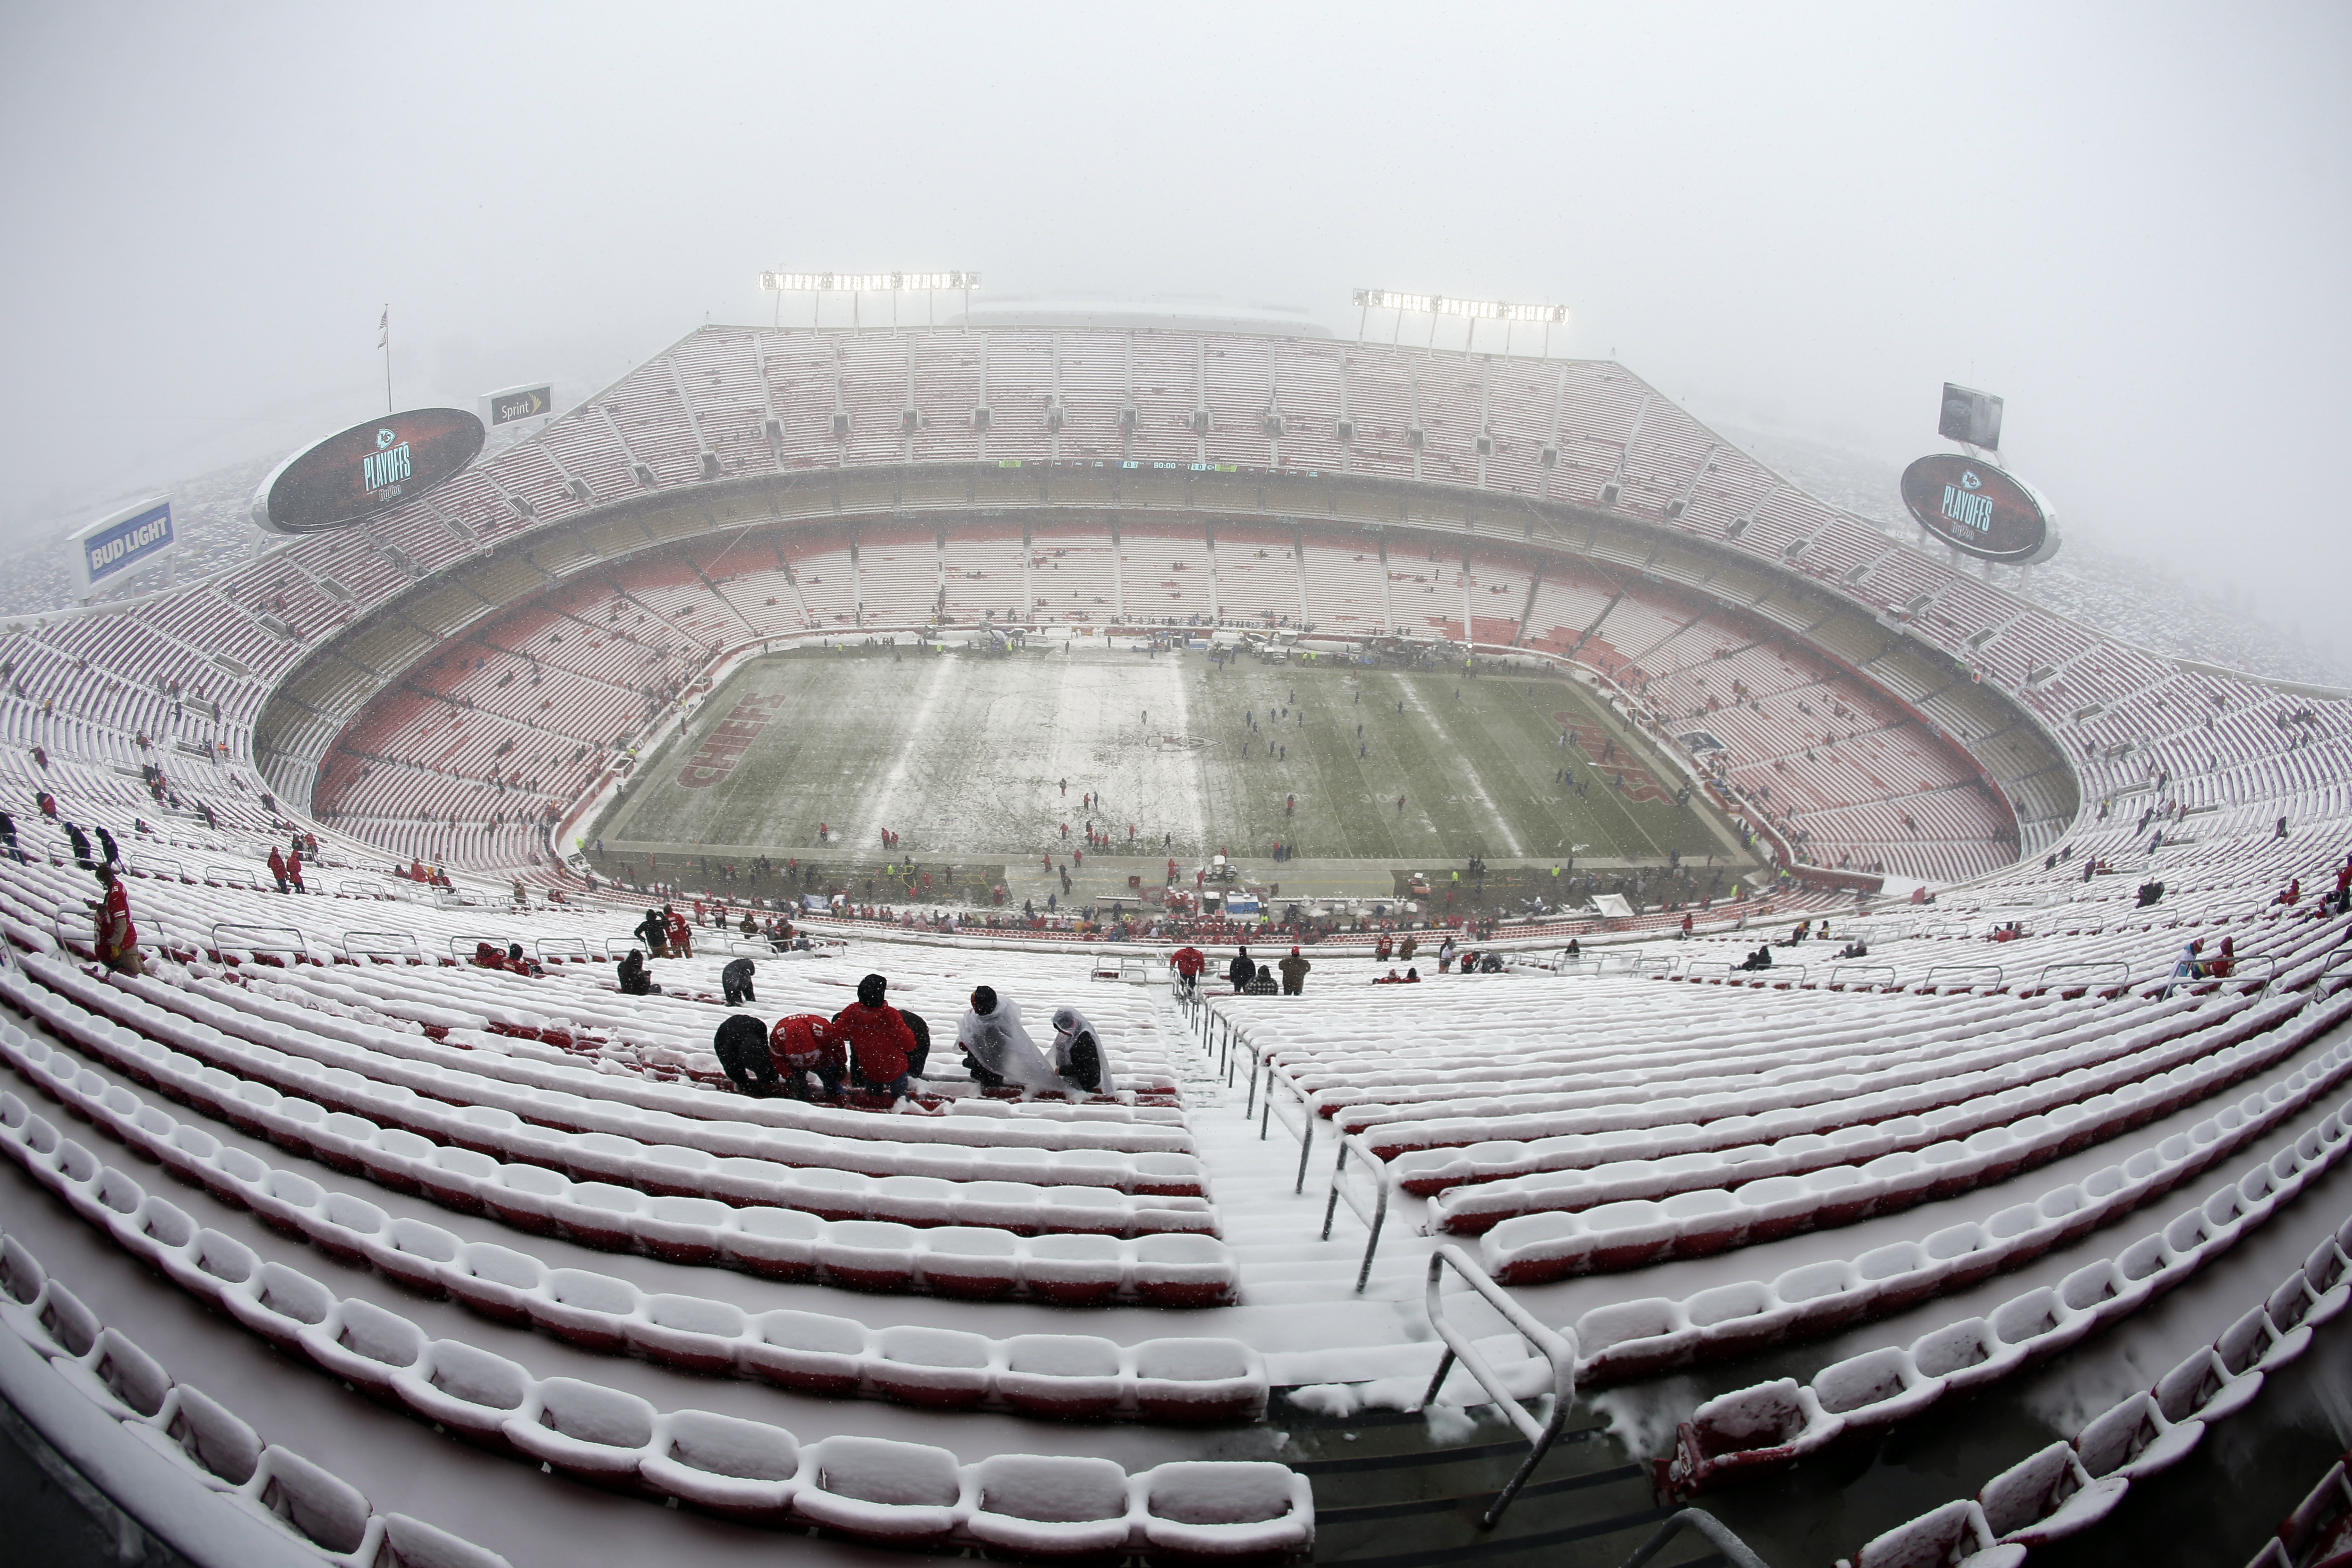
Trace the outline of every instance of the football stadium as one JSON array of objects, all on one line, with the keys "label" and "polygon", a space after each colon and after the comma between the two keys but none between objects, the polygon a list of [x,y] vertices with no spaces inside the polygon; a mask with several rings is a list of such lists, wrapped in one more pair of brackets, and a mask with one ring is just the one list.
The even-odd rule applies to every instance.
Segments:
[{"label": "football stadium", "polygon": [[[2343,1530],[2344,1474],[2326,1435],[2352,1361],[2346,860],[2347,698],[2152,653],[2018,592],[2044,541],[1891,534],[1808,494],[1614,361],[1420,346],[1111,310],[1030,323],[974,310],[916,329],[702,325],[571,407],[542,396],[384,416],[289,458],[252,501],[269,547],[227,567],[6,623],[8,831],[0,873],[0,1380],[14,1444],[129,1561],[447,1566],[597,1561],[894,1563],[908,1552],[1082,1563],[2301,1563]],[[92,579],[170,539],[168,505],[91,531]],[[1963,423],[1948,461],[2001,500],[1992,438]]]}]

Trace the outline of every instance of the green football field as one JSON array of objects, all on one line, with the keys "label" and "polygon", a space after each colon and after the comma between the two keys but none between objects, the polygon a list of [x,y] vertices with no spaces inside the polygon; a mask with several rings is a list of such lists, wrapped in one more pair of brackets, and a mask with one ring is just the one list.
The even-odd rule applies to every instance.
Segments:
[{"label": "green football field", "polygon": [[1670,852],[1722,858],[1737,845],[1716,813],[1671,799],[1681,776],[1653,759],[1581,687],[1557,678],[1355,668],[1337,663],[1212,665],[1205,656],[1061,650],[998,656],[862,649],[782,653],[744,667],[700,708],[687,731],[642,764],[627,796],[595,830],[614,854],[810,855],[827,827],[827,852],[879,856],[884,828],[920,858],[1024,861],[1084,845],[1088,822],[1121,851],[1193,863],[1212,852],[1262,858],[1279,841],[1298,858],[1434,865],[1465,860],[1655,860]]}]

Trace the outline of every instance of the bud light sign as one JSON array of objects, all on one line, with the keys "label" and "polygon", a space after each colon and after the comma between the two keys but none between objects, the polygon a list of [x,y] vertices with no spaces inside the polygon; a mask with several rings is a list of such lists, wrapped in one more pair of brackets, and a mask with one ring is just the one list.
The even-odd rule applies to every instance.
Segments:
[{"label": "bud light sign", "polygon": [[159,561],[175,547],[176,539],[169,500],[154,497],[116,512],[80,531],[73,540],[77,556],[75,574],[80,593],[85,596],[104,583]]},{"label": "bud light sign", "polygon": [[289,459],[265,479],[254,498],[251,517],[257,527],[275,533],[300,535],[348,525],[418,498],[468,466],[484,445],[485,426],[474,414],[454,408],[427,408],[387,416],[340,432]]},{"label": "bud light sign", "polygon": [[2057,553],[2059,537],[2048,505],[2031,486],[1996,467],[1948,452],[1922,458],[1905,469],[1899,489],[1907,511],[1930,534],[1966,553],[1994,563],[2034,564]]}]

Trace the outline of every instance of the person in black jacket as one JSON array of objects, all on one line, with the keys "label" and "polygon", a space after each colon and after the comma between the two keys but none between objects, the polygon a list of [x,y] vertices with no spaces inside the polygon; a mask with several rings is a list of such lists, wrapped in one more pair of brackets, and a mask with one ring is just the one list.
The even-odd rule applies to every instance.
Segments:
[{"label": "person in black jacket", "polygon": [[1257,973],[1257,967],[1248,955],[1245,945],[1240,945],[1234,957],[1228,965],[1228,978],[1234,991],[1238,994],[1245,989]]},{"label": "person in black jacket", "polygon": [[119,865],[121,860],[119,847],[110,831],[101,825],[94,827],[94,832],[102,854],[100,864]]},{"label": "person in black jacket", "polygon": [[86,835],[77,825],[69,821],[64,825],[74,860],[81,868],[87,869],[93,868],[90,847]]},{"label": "person in black jacket", "polygon": [[644,919],[633,931],[656,957],[667,957],[669,933],[667,925],[657,911],[648,909]]},{"label": "person in black jacket", "polygon": [[919,1079],[923,1077],[930,1044],[930,1033],[926,1020],[917,1014],[905,1008],[898,1008],[899,1016],[914,1037],[917,1048],[908,1054],[908,1072],[910,1077]]},{"label": "person in black jacket", "polygon": [[740,1092],[754,1098],[768,1098],[777,1090],[777,1075],[769,1047],[768,1032],[756,1018],[745,1014],[733,1014],[718,1026],[713,1047],[725,1073]]},{"label": "person in black jacket", "polygon": [[737,957],[723,967],[721,976],[725,1005],[735,1006],[756,1000],[753,988],[754,964],[749,957]]},{"label": "person in black jacket", "polygon": [[620,991],[625,994],[642,995],[660,994],[660,988],[653,983],[645,966],[644,955],[640,950],[632,948],[617,966],[617,978]]}]

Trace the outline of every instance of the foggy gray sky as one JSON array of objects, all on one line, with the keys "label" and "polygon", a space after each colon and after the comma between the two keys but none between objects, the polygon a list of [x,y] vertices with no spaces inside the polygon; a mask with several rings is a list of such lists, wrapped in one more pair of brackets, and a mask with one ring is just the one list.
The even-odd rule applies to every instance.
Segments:
[{"label": "foggy gray sky", "polygon": [[284,450],[383,406],[376,313],[391,300],[400,403],[454,402],[542,374],[605,380],[703,321],[766,321],[759,268],[980,268],[990,292],[1179,292],[1302,306],[1349,334],[1354,284],[1568,303],[1568,353],[1616,355],[1705,418],[1795,432],[1903,458],[1933,449],[1937,384],[1948,376],[2007,397],[2006,458],[2050,495],[2068,529],[2252,591],[2265,609],[2326,635],[2352,569],[2338,448],[2352,415],[2346,281],[2352,165],[2352,12],[2342,6],[2060,6],[1010,7],[17,5],[0,15],[0,208],[10,241],[0,252],[0,527],[51,520],[143,484]]}]

